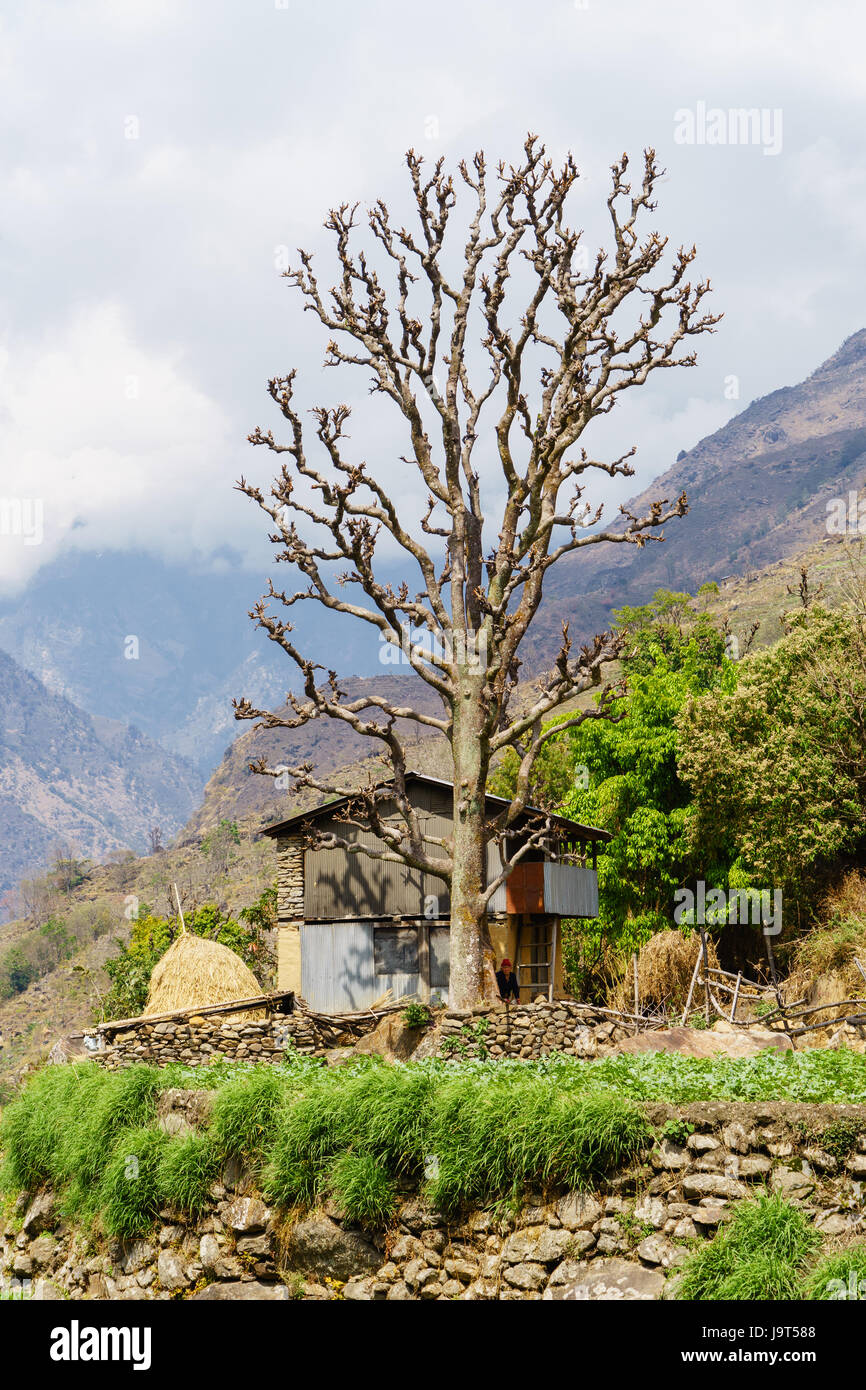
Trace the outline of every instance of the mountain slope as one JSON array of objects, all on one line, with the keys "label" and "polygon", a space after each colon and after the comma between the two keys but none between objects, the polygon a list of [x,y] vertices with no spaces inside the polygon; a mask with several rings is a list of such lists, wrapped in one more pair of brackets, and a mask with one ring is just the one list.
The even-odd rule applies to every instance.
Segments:
[{"label": "mountain slope", "polygon": [[23,877],[43,867],[59,841],[71,844],[85,857],[97,857],[119,849],[145,850],[149,828],[159,824],[165,837],[174,834],[188,816],[200,795],[201,781],[194,769],[147,739],[138,730],[86,714],[62,696],[55,695],[4,652],[0,651],[0,890],[7,891]]},{"label": "mountain slope", "polygon": [[582,640],[607,626],[612,608],[646,601],[659,586],[694,591],[702,582],[764,567],[792,555],[826,534],[827,503],[866,483],[866,329],[853,335],[805,381],[758,399],[716,433],[703,440],[628,505],[632,513],[643,514],[656,497],[675,498],[685,490],[690,508],[687,516],[668,525],[663,544],[592,546],[564,559],[549,573],[545,601],[526,652],[530,664],[551,659],[563,619],[570,622],[572,640]]}]

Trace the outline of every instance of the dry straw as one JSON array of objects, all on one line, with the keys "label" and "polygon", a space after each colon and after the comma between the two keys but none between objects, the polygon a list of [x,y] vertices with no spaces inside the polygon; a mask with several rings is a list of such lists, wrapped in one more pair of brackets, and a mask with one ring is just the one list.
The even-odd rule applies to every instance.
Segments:
[{"label": "dry straw", "polygon": [[[143,1015],[147,1016],[259,996],[263,992],[260,984],[238,955],[222,944],[184,931],[176,939],[155,966],[151,978],[148,1000]],[[265,1009],[247,1009],[224,1017],[253,1019],[266,1017]]]},{"label": "dry straw", "polygon": [[[687,935],[675,929],[657,931],[638,951],[638,989],[641,1013],[681,1011],[685,1005],[700,943],[698,935],[693,932]],[[612,1007],[626,1011],[634,1011],[634,978],[630,959],[625,975],[618,984],[610,1000]],[[718,969],[719,963],[713,941],[708,938],[709,965]]]}]

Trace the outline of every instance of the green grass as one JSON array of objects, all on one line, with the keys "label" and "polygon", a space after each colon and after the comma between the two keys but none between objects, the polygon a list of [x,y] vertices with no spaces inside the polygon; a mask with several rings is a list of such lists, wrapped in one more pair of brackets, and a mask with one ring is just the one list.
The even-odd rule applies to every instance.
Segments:
[{"label": "green grass", "polygon": [[369,1153],[350,1151],[339,1156],[332,1165],[329,1182],[331,1194],[351,1219],[381,1228],[389,1222],[394,1213],[396,1205],[395,1187],[384,1165]]},{"label": "green grass", "polygon": [[[351,1214],[368,1222],[384,1221],[401,1186],[423,1188],[444,1211],[472,1201],[516,1201],[527,1189],[576,1190],[639,1158],[652,1139],[641,1101],[770,1100],[866,1103],[866,1058],[839,1050],[800,1053],[765,1053],[753,1059],[692,1059],[670,1054],[620,1056],[593,1062],[558,1055],[539,1062],[471,1060],[389,1066],[373,1057],[330,1069],[307,1059],[289,1058],[276,1066],[219,1063],[209,1069],[135,1067],[109,1074],[92,1062],[47,1068],[35,1074],[2,1113],[0,1185],[8,1192],[31,1191],[50,1183],[67,1217],[88,1221],[98,1217],[112,1233],[142,1233],[162,1206],[193,1214],[202,1210],[223,1162],[235,1156],[256,1172],[267,1198],[280,1207],[309,1204],[332,1193]],[[204,1085],[215,1091],[209,1124],[191,1136],[169,1138],[156,1126],[157,1102],[162,1089]],[[727,1288],[771,1288],[787,1298],[789,1256],[764,1239],[741,1271],[717,1274]],[[848,1152],[861,1128],[855,1121],[827,1119],[814,1134],[835,1150]],[[704,1279],[729,1248],[726,1234],[705,1251]],[[130,1157],[139,1165],[131,1178]]]},{"label": "green grass", "polygon": [[846,1299],[852,1297],[858,1300],[866,1293],[866,1247],[858,1245],[829,1256],[820,1262],[811,1273],[806,1284],[807,1298],[820,1301]]},{"label": "green grass", "polygon": [[735,1207],[729,1224],[721,1229],[712,1242],[692,1255],[683,1267],[677,1295],[680,1300],[723,1301],[790,1300],[800,1298],[809,1258],[822,1242],[807,1214],[776,1195],[763,1195],[740,1203]]}]

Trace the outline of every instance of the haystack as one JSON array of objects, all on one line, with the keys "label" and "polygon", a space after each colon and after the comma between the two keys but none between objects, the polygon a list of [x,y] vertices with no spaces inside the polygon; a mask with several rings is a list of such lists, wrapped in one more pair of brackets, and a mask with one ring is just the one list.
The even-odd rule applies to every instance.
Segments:
[{"label": "haystack", "polygon": [[[172,944],[156,965],[152,973],[147,1003],[142,1016],[148,1016],[260,996],[263,988],[241,958],[223,944],[184,931]],[[266,1010],[251,1009],[218,1016],[235,1019],[242,1016],[247,1020],[266,1017]]]},{"label": "haystack", "polygon": [[[657,931],[638,951],[638,983],[641,1014],[650,1011],[681,1011],[685,1005],[700,943],[699,935],[693,932],[687,935],[676,929]],[[634,1012],[634,974],[631,956],[625,973],[613,992],[610,1001],[612,1007],[627,1012]],[[708,937],[708,955],[711,968],[719,968],[719,962],[713,942]]]}]

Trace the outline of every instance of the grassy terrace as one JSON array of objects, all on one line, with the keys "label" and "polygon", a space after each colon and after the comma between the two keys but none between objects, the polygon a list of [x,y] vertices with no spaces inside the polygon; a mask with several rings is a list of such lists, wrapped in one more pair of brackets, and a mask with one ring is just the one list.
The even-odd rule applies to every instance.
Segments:
[{"label": "grassy terrace", "polygon": [[[392,1067],[370,1058],[334,1069],[296,1058],[276,1067],[217,1064],[207,1069],[135,1067],[113,1074],[92,1063],[44,1068],[3,1112],[0,1135],[3,1156],[0,1183],[8,1194],[51,1183],[68,1217],[98,1224],[109,1235],[128,1237],[149,1231],[164,1205],[195,1215],[205,1207],[209,1189],[227,1158],[240,1155],[255,1169],[268,1200],[283,1208],[308,1205],[330,1194],[356,1219],[381,1224],[391,1216],[400,1187],[423,1187],[444,1211],[464,1202],[518,1199],[527,1188],[580,1188],[642,1153],[654,1137],[640,1101],[779,1100],[819,1103],[866,1103],[866,1058],[842,1051],[818,1051],[735,1060],[699,1060],[656,1053],[586,1062],[564,1056],[541,1062],[429,1062]],[[155,1122],[160,1091],[177,1087],[207,1087],[215,1091],[209,1125],[189,1135],[168,1137]]]}]

